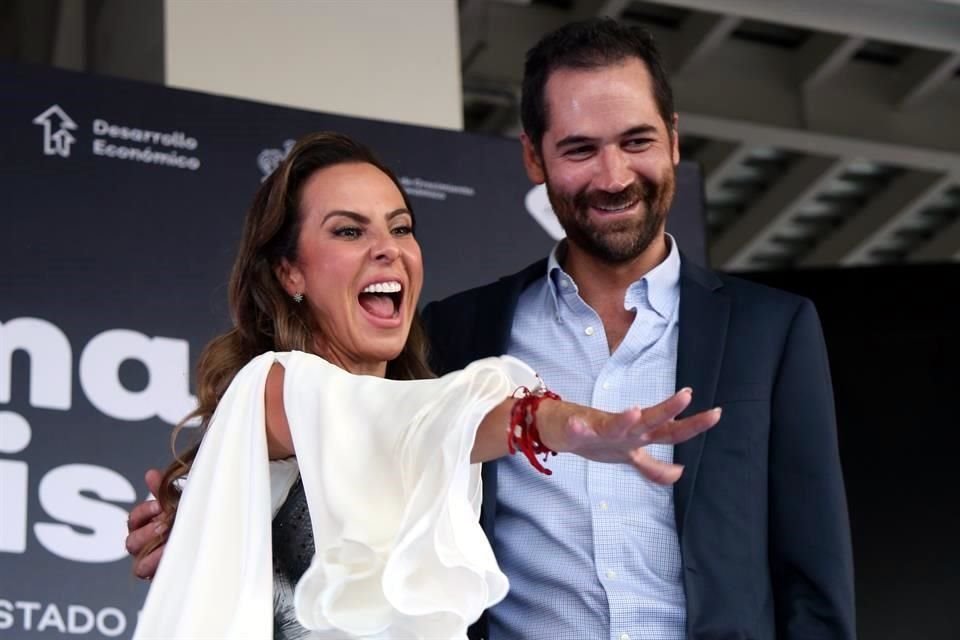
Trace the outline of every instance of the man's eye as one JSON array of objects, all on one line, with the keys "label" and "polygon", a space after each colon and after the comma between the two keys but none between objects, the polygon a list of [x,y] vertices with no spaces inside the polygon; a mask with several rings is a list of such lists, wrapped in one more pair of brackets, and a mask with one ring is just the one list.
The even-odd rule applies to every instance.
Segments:
[{"label": "man's eye", "polygon": [[653,140],[648,138],[641,138],[639,139],[632,139],[628,140],[625,144],[626,147],[635,149],[638,148],[645,148],[652,144]]},{"label": "man's eye", "polygon": [[591,154],[594,148],[587,146],[583,146],[581,147],[576,147],[572,148],[567,151],[566,155],[572,157],[583,157],[587,156]]},{"label": "man's eye", "polygon": [[350,238],[359,238],[363,231],[358,227],[339,227],[334,230],[334,235],[339,237]]}]

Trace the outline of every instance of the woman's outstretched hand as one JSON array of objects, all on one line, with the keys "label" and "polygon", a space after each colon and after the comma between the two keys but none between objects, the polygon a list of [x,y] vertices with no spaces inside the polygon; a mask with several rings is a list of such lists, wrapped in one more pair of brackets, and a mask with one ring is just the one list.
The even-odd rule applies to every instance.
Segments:
[{"label": "woman's outstretched hand", "polygon": [[620,462],[632,464],[648,479],[659,484],[667,485],[675,483],[681,476],[683,469],[682,465],[660,461],[649,454],[643,447],[650,444],[676,444],[685,441],[715,426],[722,415],[719,407],[679,419],[678,415],[687,408],[692,399],[692,390],[686,387],[661,403],[647,408],[634,408],[614,414],[567,402],[548,400],[542,401],[537,412],[538,429],[544,444],[555,451],[572,453],[595,461],[615,463]]}]

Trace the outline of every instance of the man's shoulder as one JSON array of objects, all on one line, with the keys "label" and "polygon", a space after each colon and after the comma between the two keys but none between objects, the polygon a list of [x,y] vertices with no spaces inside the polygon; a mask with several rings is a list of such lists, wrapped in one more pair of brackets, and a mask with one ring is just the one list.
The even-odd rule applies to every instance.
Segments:
[{"label": "man's shoulder", "polygon": [[444,313],[456,310],[463,310],[475,305],[479,300],[497,297],[498,293],[503,290],[502,279],[471,288],[428,303],[425,308],[425,313]]},{"label": "man's shoulder", "polygon": [[[808,315],[817,316],[816,308],[811,300],[801,295],[780,289],[752,280],[748,274],[740,275],[733,275],[693,265],[683,269],[688,282],[707,289],[726,298],[730,302],[734,317],[751,325],[758,323],[781,325],[790,325],[798,315]],[[681,308],[684,299],[681,297]]]},{"label": "man's shoulder", "polygon": [[520,294],[526,286],[546,273],[545,261],[539,261],[521,271],[488,284],[470,289],[429,304],[424,308],[423,315],[424,324],[431,344],[431,365],[436,372],[443,373],[459,368],[476,359],[504,353],[507,347],[513,314]]},{"label": "man's shoulder", "polygon": [[429,303],[425,308],[424,312],[428,315],[440,314],[445,315],[452,313],[471,313],[471,310],[480,305],[502,304],[507,302],[521,291],[540,275],[546,273],[546,259],[541,259],[529,265],[516,273],[504,276],[494,281],[468,289]]},{"label": "man's shoulder", "polygon": [[734,305],[767,310],[780,310],[793,314],[801,307],[813,306],[812,301],[803,296],[751,280],[748,275],[741,276],[733,275],[698,266],[692,266],[685,270],[687,276],[704,286],[720,291],[729,298]]},{"label": "man's shoulder", "polygon": [[767,303],[785,304],[793,306],[810,302],[808,298],[782,289],[777,288],[749,279],[749,277],[718,273],[718,276],[727,288],[741,297],[753,299]]}]

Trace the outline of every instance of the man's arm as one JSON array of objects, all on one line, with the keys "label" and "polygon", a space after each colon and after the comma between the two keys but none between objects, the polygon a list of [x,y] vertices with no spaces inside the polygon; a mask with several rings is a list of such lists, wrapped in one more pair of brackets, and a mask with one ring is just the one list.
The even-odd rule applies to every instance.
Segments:
[{"label": "man's arm", "polygon": [[812,303],[806,299],[793,317],[774,387],[770,444],[770,560],[776,611],[777,637],[785,639],[814,638],[818,639],[855,638],[855,619],[853,565],[848,513],[838,447],[835,411],[826,350],[819,320]]}]

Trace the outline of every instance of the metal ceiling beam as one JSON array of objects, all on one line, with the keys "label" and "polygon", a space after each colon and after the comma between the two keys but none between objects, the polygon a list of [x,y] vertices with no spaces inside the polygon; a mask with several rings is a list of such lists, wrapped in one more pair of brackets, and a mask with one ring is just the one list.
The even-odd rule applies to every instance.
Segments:
[{"label": "metal ceiling beam", "polygon": [[734,174],[739,166],[749,156],[750,148],[737,142],[718,140],[710,140],[692,159],[700,163],[703,171],[704,179],[704,188],[707,200],[714,200],[722,184]]},{"label": "metal ceiling beam", "polygon": [[[812,34],[807,44],[796,50],[767,47],[729,37],[738,18],[696,11],[688,15],[678,30],[651,24],[651,32],[660,40],[667,62],[677,61],[681,72],[672,74],[677,103],[681,111],[782,128],[809,131],[832,137],[872,140],[889,146],[936,149],[950,153],[960,148],[960,129],[940,125],[960,108],[956,92],[951,86],[933,94],[929,90],[947,73],[945,65],[939,72],[916,76],[898,95],[930,96],[924,109],[903,110],[894,106],[894,84],[902,70],[857,62],[847,64],[864,37],[856,35]],[[630,3],[581,0],[566,11],[539,4],[524,6],[491,2],[487,14],[485,49],[465,60],[464,85],[480,80],[501,82],[503,90],[518,91],[525,49],[545,32],[588,11],[621,10]],[[470,52],[476,52],[476,37],[463,39],[475,43]],[[798,74],[806,80],[805,84],[797,80]],[[943,80],[952,86],[959,81]]]},{"label": "metal ceiling beam", "polygon": [[951,79],[960,67],[960,53],[935,52],[931,51],[915,51],[904,64],[904,80],[898,88],[898,94],[895,98],[896,105],[902,109],[916,106],[922,102],[938,88]]},{"label": "metal ceiling beam", "polygon": [[771,126],[695,113],[680,113],[679,127],[682,132],[710,138],[735,139],[749,145],[769,146],[811,154],[823,154],[844,157],[857,157],[883,164],[894,162],[898,165],[921,170],[927,170],[951,174],[960,168],[960,154],[910,146],[875,142],[856,138],[813,132],[805,130]]},{"label": "metal ceiling beam", "polygon": [[[688,72],[674,75],[674,88],[680,111],[744,122],[797,130],[832,137],[858,138],[888,145],[935,149],[954,154],[960,147],[960,128],[945,126],[960,108],[960,99],[954,85],[932,95],[923,109],[905,110],[896,108],[892,99],[894,83],[901,71],[863,63],[843,65],[843,50],[828,58],[821,58],[819,66],[809,63],[806,68],[815,82],[799,90],[796,78],[796,53],[728,39],[715,53]],[[950,86],[960,82],[954,78],[949,80]],[[728,139],[734,136],[719,134]]]},{"label": "metal ceiling beam", "polygon": [[816,33],[803,45],[797,55],[795,64],[797,78],[802,87],[806,90],[827,79],[844,66],[863,44],[864,38],[824,33]]},{"label": "metal ceiling beam", "polygon": [[705,58],[726,40],[741,21],[738,17],[719,14],[697,12],[684,21],[679,37],[664,43],[666,61],[670,64],[671,74],[681,74],[699,61]]},{"label": "metal ceiling beam", "polygon": [[757,199],[744,214],[713,242],[711,249],[711,264],[719,268],[733,271],[751,269],[751,257],[760,250],[781,225],[791,219],[801,207],[841,173],[847,164],[845,160],[812,155],[803,157],[791,166],[783,177]]},{"label": "metal ceiling beam", "polygon": [[908,256],[907,261],[912,262],[933,262],[960,261],[960,219],[958,219],[939,232],[931,241],[920,247]]},{"label": "metal ceiling beam", "polygon": [[856,264],[864,262],[872,249],[876,248],[883,237],[895,230],[938,196],[949,183],[942,174],[927,172],[907,172],[895,178],[886,188],[875,194],[865,206],[847,219],[841,227],[832,233],[809,253],[800,260],[799,265],[807,267],[833,266],[839,264]]},{"label": "metal ceiling beam", "polygon": [[[805,0],[801,3],[794,0],[655,0],[660,4],[712,12],[716,12],[843,35],[849,35],[890,42],[947,51],[960,51],[960,5],[926,0],[845,0],[841,2],[834,0]],[[624,6],[629,3],[616,2]]]}]

